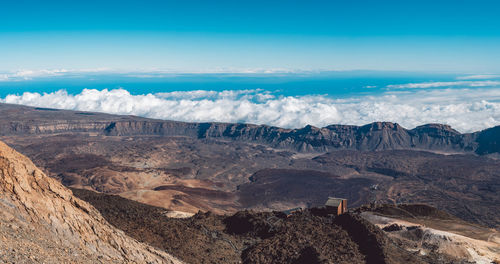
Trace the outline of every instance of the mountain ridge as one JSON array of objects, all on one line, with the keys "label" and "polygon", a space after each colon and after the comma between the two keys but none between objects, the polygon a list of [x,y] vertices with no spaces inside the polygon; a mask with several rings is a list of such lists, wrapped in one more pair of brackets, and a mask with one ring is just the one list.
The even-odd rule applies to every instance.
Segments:
[{"label": "mountain ridge", "polygon": [[197,123],[151,119],[133,116],[116,115],[76,111],[29,107],[16,105],[0,104],[0,114],[5,117],[0,121],[0,136],[24,134],[50,134],[71,132],[92,133],[108,136],[182,136],[200,139],[225,139],[266,144],[274,148],[291,149],[301,152],[324,152],[338,150],[352,150],[373,151],[395,149],[426,150],[431,151],[475,153],[481,155],[500,153],[500,126],[494,127],[471,133],[461,133],[455,130],[448,125],[431,123],[407,129],[396,123],[386,122],[375,122],[361,126],[333,124],[320,128],[309,125],[302,128],[288,129],[265,125],[211,122]]}]

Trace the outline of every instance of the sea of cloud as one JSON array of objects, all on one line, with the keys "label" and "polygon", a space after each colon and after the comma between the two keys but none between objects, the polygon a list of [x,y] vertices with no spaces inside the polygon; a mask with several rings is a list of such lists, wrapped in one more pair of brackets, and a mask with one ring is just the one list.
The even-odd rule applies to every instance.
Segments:
[{"label": "sea of cloud", "polygon": [[490,88],[464,88],[462,89],[419,89],[407,91],[393,90],[374,96],[361,96],[338,99],[325,95],[293,96],[282,96],[263,90],[197,91],[181,91],[165,93],[134,95],[123,89],[106,90],[84,89],[80,94],[69,94],[64,90],[43,94],[26,92],[20,95],[9,95],[0,100],[4,103],[19,104],[40,107],[134,115],[152,118],[194,122],[216,121],[221,122],[239,122],[270,125],[289,128],[298,128],[309,124],[320,127],[332,124],[348,124],[361,125],[376,121],[385,121],[396,122],[408,128],[428,123],[440,123],[447,124],[462,132],[476,131],[500,124],[500,89]]},{"label": "sea of cloud", "polygon": [[[437,82],[433,82],[413,83],[393,85],[388,85],[387,88],[392,89],[426,89],[430,88],[449,87],[455,86],[468,87],[487,87],[498,86],[500,85],[500,81],[484,80],[480,81],[459,81]],[[460,77],[463,78],[465,77]]]}]

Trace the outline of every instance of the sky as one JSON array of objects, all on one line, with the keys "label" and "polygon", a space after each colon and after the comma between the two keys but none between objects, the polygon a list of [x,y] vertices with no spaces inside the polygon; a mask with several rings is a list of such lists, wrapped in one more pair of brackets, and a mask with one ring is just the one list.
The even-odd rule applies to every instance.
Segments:
[{"label": "sky", "polygon": [[0,102],[83,111],[94,111],[193,122],[242,122],[296,128],[307,125],[324,126],[331,124],[361,125],[377,121],[396,122],[408,128],[428,123],[445,123],[462,132],[472,132],[500,124],[500,2],[495,0],[391,0],[366,1],[358,0],[301,1],[287,0],[177,1],[129,0],[43,1],[2,1],[0,8]]},{"label": "sky", "polygon": [[394,0],[384,1],[292,1],[194,1],[190,0],[174,1],[92,1],[38,1],[3,1],[0,10],[0,71],[71,69],[76,70],[153,71],[196,72],[293,71],[310,70],[378,70],[455,72],[472,73],[496,73],[500,67],[500,3],[496,1],[475,0],[409,1]]}]

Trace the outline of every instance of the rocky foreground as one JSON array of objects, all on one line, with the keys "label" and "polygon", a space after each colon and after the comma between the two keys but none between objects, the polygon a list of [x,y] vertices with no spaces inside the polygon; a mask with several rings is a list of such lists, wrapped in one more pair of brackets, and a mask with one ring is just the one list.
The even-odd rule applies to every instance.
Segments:
[{"label": "rocky foreground", "polygon": [[55,180],[48,177],[27,158],[0,142],[0,262],[5,263],[181,263],[177,259],[166,253],[132,239],[121,231],[109,224],[93,206],[73,196],[72,192]]},{"label": "rocky foreground", "polygon": [[500,253],[500,233],[491,229],[468,223],[446,213],[426,205],[407,205],[397,206],[385,205],[361,207],[349,213],[337,217],[325,215],[315,209],[300,211],[287,215],[282,212],[267,212],[241,211],[231,215],[218,215],[200,212],[191,217],[181,218],[171,218],[169,212],[162,208],[147,205],[116,196],[85,190],[73,189],[75,195],[94,205],[110,223],[121,229],[134,238],[170,252],[187,263],[388,263],[488,263],[499,259]]}]

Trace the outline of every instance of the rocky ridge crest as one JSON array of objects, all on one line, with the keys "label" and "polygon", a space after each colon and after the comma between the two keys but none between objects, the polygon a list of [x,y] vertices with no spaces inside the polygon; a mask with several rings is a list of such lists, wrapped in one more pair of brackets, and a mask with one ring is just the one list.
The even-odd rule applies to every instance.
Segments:
[{"label": "rocky ridge crest", "polygon": [[27,135],[41,135],[67,133],[91,133],[104,136],[160,136],[164,137],[177,136],[195,138],[205,140],[220,139],[265,144],[275,148],[289,149],[301,152],[322,152],[346,149],[353,150],[372,151],[401,149],[461,153],[466,152],[482,155],[500,153],[500,126],[495,127],[472,133],[460,133],[447,125],[439,124],[427,124],[411,129],[407,129],[396,123],[386,122],[376,122],[361,126],[347,125],[331,125],[320,128],[309,125],[302,128],[288,129],[264,125],[208,122],[204,123],[191,123],[143,118],[134,116],[112,115],[108,114],[28,107],[15,105],[0,104],[0,114],[3,118],[0,122],[0,136]]}]

